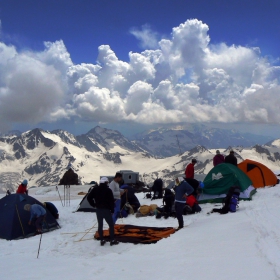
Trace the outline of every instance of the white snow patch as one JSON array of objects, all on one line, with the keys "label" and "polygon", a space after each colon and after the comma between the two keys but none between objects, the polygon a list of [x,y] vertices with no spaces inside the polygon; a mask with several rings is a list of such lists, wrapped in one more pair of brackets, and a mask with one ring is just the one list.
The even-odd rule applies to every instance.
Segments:
[{"label": "white snow patch", "polygon": [[[258,189],[258,193],[253,197],[253,201],[241,201],[239,210],[234,214],[221,215],[217,214],[205,215],[215,205],[203,204],[201,213],[183,217],[186,227],[167,238],[151,245],[137,245],[121,243],[117,246],[110,247],[107,243],[103,248],[92,238],[96,230],[96,217],[94,213],[72,213],[79,204],[83,196],[78,196],[77,193],[82,190],[87,191],[88,186],[71,186],[71,207],[62,207],[58,194],[54,186],[30,190],[32,196],[41,201],[52,201],[59,210],[61,228],[43,235],[39,258],[36,259],[40,236],[31,237],[27,239],[12,241],[0,240],[0,248],[1,252],[0,261],[1,280],[26,279],[145,279],[184,279],[188,278],[197,279],[233,280],[240,279],[252,280],[259,279],[273,280],[280,278],[280,222],[279,185],[273,188]],[[172,218],[166,220],[153,217],[136,218],[132,215],[125,219],[120,219],[118,223],[163,227],[171,226],[177,228],[177,220]],[[142,193],[137,194],[141,204],[156,203],[161,206],[162,200],[152,201],[144,198]],[[94,226],[84,237],[85,241],[78,242],[88,230]],[[38,193],[39,189],[46,189],[46,192]],[[61,193],[64,187],[58,186]]]}]

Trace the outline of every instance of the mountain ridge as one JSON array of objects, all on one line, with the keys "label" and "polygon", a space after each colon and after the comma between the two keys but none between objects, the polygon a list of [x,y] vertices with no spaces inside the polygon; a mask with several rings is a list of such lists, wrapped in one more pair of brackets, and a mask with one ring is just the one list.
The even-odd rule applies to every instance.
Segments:
[{"label": "mountain ridge", "polygon": [[139,172],[146,183],[151,183],[155,178],[160,177],[167,182],[174,180],[174,176],[182,175],[186,166],[193,158],[197,158],[196,172],[196,176],[201,176],[209,172],[213,166],[212,162],[216,149],[220,149],[220,153],[227,154],[230,149],[234,149],[239,162],[247,158],[261,162],[274,170],[280,170],[280,160],[279,147],[272,141],[270,145],[256,145],[249,148],[241,146],[228,146],[227,148],[215,147],[215,149],[209,149],[202,145],[193,146],[190,150],[168,157],[162,158],[156,156],[129,140],[116,130],[109,130],[98,126],[84,134],[76,136],[64,130],[45,131],[37,128],[23,133],[19,136],[8,136],[0,139],[0,183],[3,189],[8,188],[14,190],[23,179],[29,179],[29,186],[42,186],[58,184],[59,180],[65,172],[69,166],[72,166],[76,173],[78,173],[80,182],[84,184],[94,181],[98,181],[100,176],[114,175],[117,170],[133,170]]}]

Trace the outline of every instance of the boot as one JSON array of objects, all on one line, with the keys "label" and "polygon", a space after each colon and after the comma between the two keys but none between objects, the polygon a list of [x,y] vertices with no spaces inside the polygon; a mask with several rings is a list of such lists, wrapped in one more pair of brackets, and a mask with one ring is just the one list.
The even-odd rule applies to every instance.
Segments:
[{"label": "boot", "polygon": [[106,242],[105,240],[101,240],[100,243],[101,246],[104,246]]},{"label": "boot", "polygon": [[177,231],[183,228],[185,226],[183,224],[179,224],[179,227],[175,230]]},{"label": "boot", "polygon": [[110,242],[110,246],[117,245],[119,244],[119,241],[115,240],[113,240]]}]

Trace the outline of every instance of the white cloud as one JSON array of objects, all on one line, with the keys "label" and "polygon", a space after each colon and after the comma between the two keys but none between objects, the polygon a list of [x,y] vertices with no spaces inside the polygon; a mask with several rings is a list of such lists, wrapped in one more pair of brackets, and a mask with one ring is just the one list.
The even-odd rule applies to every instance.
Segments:
[{"label": "white cloud", "polygon": [[130,33],[136,37],[140,42],[140,45],[143,49],[148,48],[154,49],[158,47],[158,33],[153,31],[152,31],[150,26],[146,24],[142,26],[142,30],[138,30],[137,28],[132,28],[130,31]]},{"label": "white cloud", "polygon": [[[152,42],[159,35],[154,33],[146,26],[141,31],[133,30],[133,34],[142,40],[146,47],[157,46],[154,50],[146,50],[141,53],[129,52],[128,62],[120,60],[108,45],[100,45],[96,64],[85,63],[73,65],[70,55],[62,41],[45,43],[45,50],[41,52],[17,52],[16,48],[0,42],[0,106],[1,124],[23,122],[39,122],[46,119],[52,121],[63,119],[72,119],[102,122],[116,122],[128,120],[141,123],[211,122],[239,122],[280,123],[280,67],[273,65],[263,57],[257,47],[251,48],[220,43],[215,45],[211,44],[208,33],[209,27],[200,21],[193,19],[174,27],[169,38],[162,39],[155,44]],[[146,38],[149,33],[151,41]]]},{"label": "white cloud", "polygon": [[143,105],[145,102],[149,102],[150,96],[152,94],[153,90],[151,85],[141,81],[138,81],[132,85],[128,91],[128,95],[126,99],[126,112],[128,115],[132,112],[135,116],[136,115],[143,109]]},{"label": "white cloud", "polygon": [[35,59],[27,54],[16,54],[16,56],[12,50],[10,58],[6,60],[6,63],[1,63],[1,75],[0,102],[0,123],[13,123],[15,122],[22,123],[26,122],[31,123],[36,123],[46,119],[48,115],[55,107],[59,105],[63,97],[63,90],[60,72],[53,67],[45,64],[40,61]]}]

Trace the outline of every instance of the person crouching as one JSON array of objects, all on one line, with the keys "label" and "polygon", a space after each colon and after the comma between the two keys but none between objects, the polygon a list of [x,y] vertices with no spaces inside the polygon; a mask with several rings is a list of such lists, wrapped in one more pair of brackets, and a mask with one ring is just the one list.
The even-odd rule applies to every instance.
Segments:
[{"label": "person crouching", "polygon": [[36,233],[41,234],[42,232],[42,224],[46,216],[46,210],[40,205],[36,204],[30,205],[31,204],[27,204],[24,206],[24,210],[29,211],[30,211],[30,219],[28,223],[30,226],[34,220],[34,222],[36,227]]}]

